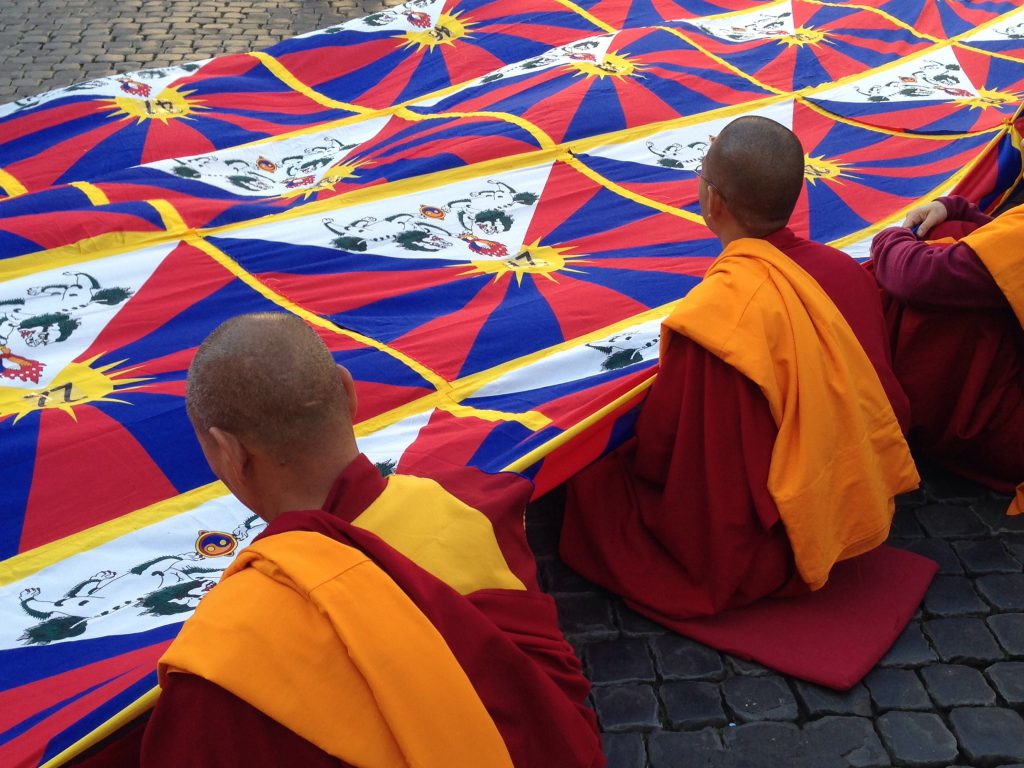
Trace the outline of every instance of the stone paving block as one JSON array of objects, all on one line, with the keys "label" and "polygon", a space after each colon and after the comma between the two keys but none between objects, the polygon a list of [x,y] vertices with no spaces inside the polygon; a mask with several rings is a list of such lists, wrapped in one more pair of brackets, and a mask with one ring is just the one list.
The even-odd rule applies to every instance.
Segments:
[{"label": "stone paving block", "polygon": [[694,730],[708,726],[725,726],[728,722],[722,703],[722,697],[719,685],[711,682],[690,681],[664,682],[659,691],[660,698],[664,705],[669,724],[675,729]]},{"label": "stone paving block", "polygon": [[870,694],[861,682],[846,692],[837,691],[795,679],[794,686],[797,697],[809,716],[813,718],[825,715],[851,715],[870,716],[872,712]]},{"label": "stone paving block", "polygon": [[922,488],[918,488],[913,491],[898,495],[895,499],[895,503],[897,511],[904,508],[920,506],[927,502],[926,496]]},{"label": "stone paving block", "polygon": [[1004,544],[1013,556],[1024,564],[1024,536],[1019,536],[1017,537],[1004,539]]},{"label": "stone paving block", "polygon": [[772,670],[756,662],[739,658],[734,656],[722,655],[727,661],[729,667],[735,674],[745,676],[763,676],[775,674]]},{"label": "stone paving block", "polygon": [[977,579],[976,584],[979,593],[999,611],[1024,611],[1024,572],[1014,574],[1002,574],[981,576]]},{"label": "stone paving block", "polygon": [[607,768],[646,768],[647,762],[646,748],[641,733],[604,733],[602,737],[602,746],[607,759]]},{"label": "stone paving block", "polygon": [[932,665],[921,669],[920,673],[925,686],[932,698],[939,707],[945,709],[962,706],[987,706],[996,703],[996,695],[978,670],[964,665]]},{"label": "stone paving block", "polygon": [[930,713],[899,711],[890,711],[876,719],[876,728],[895,765],[916,767],[943,766],[951,764],[958,756],[957,741],[938,715]]},{"label": "stone paving block", "polygon": [[1022,564],[1009,554],[999,539],[989,539],[977,541],[973,540],[953,542],[952,546],[967,572],[972,575],[981,575],[993,573],[1020,573]]},{"label": "stone paving block", "polygon": [[798,713],[796,701],[784,678],[777,676],[766,676],[762,677],[730,677],[721,685],[724,699],[729,711],[738,723],[746,723],[770,720],[796,720]]},{"label": "stone paving block", "polygon": [[989,666],[986,670],[986,674],[1008,705],[1017,707],[1024,706],[1024,662],[1001,662]]},{"label": "stone paving block", "polygon": [[916,517],[928,535],[946,539],[958,539],[979,537],[988,533],[988,529],[969,507],[965,507],[946,505],[927,505],[916,510]]},{"label": "stone paving block", "polygon": [[979,518],[992,532],[1000,534],[1009,533],[1024,533],[1024,516],[1008,516],[1006,512],[1009,502],[1008,498],[1001,498],[996,500],[985,500],[972,505]]},{"label": "stone paving block", "polygon": [[1008,709],[989,708],[958,708],[951,711],[949,719],[964,755],[975,768],[998,765],[1006,762],[1024,760],[1024,721],[1018,713]]},{"label": "stone paving block", "polygon": [[944,503],[961,502],[975,502],[989,498],[991,492],[985,487],[978,483],[956,475],[926,461],[919,461],[918,466],[922,480],[922,485],[928,498]]},{"label": "stone paving block", "polygon": [[615,603],[615,609],[618,619],[618,625],[625,635],[638,635],[665,634],[669,631],[658,624],[634,611],[620,601]]},{"label": "stone paving block", "polygon": [[942,539],[929,538],[907,540],[902,546],[906,550],[934,560],[939,564],[939,574],[949,574],[958,575],[964,573],[964,569],[959,559],[950,544]]},{"label": "stone paving block", "polygon": [[916,512],[916,506],[909,506],[903,507],[897,506],[890,528],[890,536],[901,539],[920,539],[926,536],[924,531],[917,519]]},{"label": "stone paving block", "polygon": [[853,768],[887,768],[890,764],[890,759],[873,727],[871,719],[859,717],[826,717],[806,724],[803,729],[807,747],[807,759],[810,764],[816,765],[833,756],[840,758],[845,766]]},{"label": "stone paving block", "polygon": [[994,614],[987,619],[987,623],[1000,645],[1012,656],[1024,656],[1024,613]]},{"label": "stone paving block", "polygon": [[611,641],[594,643],[587,646],[585,653],[586,666],[590,680],[596,685],[629,682],[653,682],[656,678],[653,661],[644,639],[625,639],[621,638]]},{"label": "stone paving block", "polygon": [[594,584],[585,579],[567,566],[560,560],[556,558],[547,558],[542,567],[542,580],[545,586],[545,591],[553,594],[568,593],[592,592],[596,589]]},{"label": "stone paving block", "polygon": [[612,732],[633,731],[644,732],[656,730],[660,725],[658,701],[651,685],[638,684],[615,686],[604,686],[593,689],[592,696],[602,730]]},{"label": "stone paving block", "polygon": [[983,620],[979,618],[940,618],[924,622],[923,627],[942,661],[967,663],[976,662],[988,662],[1000,660],[1004,655]]},{"label": "stone paving block", "polygon": [[[806,738],[797,726],[791,723],[773,722],[758,722],[745,724],[723,730],[723,743],[729,759],[721,762],[725,766],[759,765],[784,766],[788,768],[806,768]],[[831,768],[837,763],[833,760],[823,764],[822,768]]]},{"label": "stone paving block", "polygon": [[651,768],[709,768],[719,765],[718,759],[722,756],[722,746],[715,729],[707,728],[697,732],[682,732],[660,731],[649,736],[648,749]]},{"label": "stone paving block", "polygon": [[650,642],[655,658],[657,669],[665,680],[720,680],[724,675],[724,667],[721,657],[717,651],[694,641],[675,635],[667,635],[653,638]]},{"label": "stone paving block", "polygon": [[876,707],[882,711],[895,709],[908,710],[926,710],[931,708],[932,702],[913,669],[878,668],[869,673],[864,682]]},{"label": "stone paving block", "polygon": [[887,667],[894,666],[903,667],[922,666],[936,661],[938,657],[923,633],[921,623],[912,620],[907,626],[890,649],[880,661],[878,665]]},{"label": "stone paving block", "polygon": [[924,609],[929,615],[941,617],[988,614],[990,610],[988,603],[981,599],[975,590],[971,579],[960,576],[936,576],[926,593],[923,603]]},{"label": "stone paving block", "polygon": [[594,593],[560,595],[556,600],[560,625],[564,634],[568,637],[593,641],[610,639],[618,634],[611,621],[611,608],[607,599],[602,595]]}]

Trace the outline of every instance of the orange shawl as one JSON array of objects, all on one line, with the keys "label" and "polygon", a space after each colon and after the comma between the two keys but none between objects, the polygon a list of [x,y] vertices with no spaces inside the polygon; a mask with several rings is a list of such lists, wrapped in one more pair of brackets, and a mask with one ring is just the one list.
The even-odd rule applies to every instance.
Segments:
[{"label": "orange shawl", "polygon": [[745,238],[730,243],[703,278],[663,325],[693,340],[758,385],[768,401],[778,432],[770,463],[768,487],[791,542],[798,572],[811,589],[823,587],[835,562],[863,553],[882,543],[888,535],[896,494],[915,489],[920,481],[905,439],[873,366],[837,307],[811,276],[766,240]]},{"label": "orange shawl", "polygon": [[477,766],[512,767],[511,759],[496,726],[441,635],[390,577],[358,550],[316,533],[293,530],[256,541],[226,570],[220,584],[206,596],[158,664],[160,680],[176,672],[192,673],[219,685],[326,752],[350,764],[378,768]]},{"label": "orange shawl", "polygon": [[[1006,298],[1016,316],[1024,328],[1024,204],[1010,210],[962,238],[960,242],[968,244],[985,266]],[[1024,513],[1024,483],[1018,485],[1016,495],[1006,513],[1013,515]]]}]

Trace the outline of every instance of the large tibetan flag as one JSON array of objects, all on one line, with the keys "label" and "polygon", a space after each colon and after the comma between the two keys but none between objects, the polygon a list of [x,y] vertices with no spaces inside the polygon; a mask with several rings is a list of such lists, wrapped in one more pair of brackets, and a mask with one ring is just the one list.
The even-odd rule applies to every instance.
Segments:
[{"label": "large tibetan flag", "polygon": [[1024,92],[1024,10],[1008,0],[898,0],[869,4],[807,0],[410,0],[405,4],[254,52],[94,80],[0,106],[0,463],[5,471],[0,513],[0,764],[17,768],[61,764],[145,708],[155,686],[155,661],[196,606],[262,525],[214,480],[192,435],[183,407],[185,371],[199,342],[224,319],[249,310],[290,312],[308,321],[358,382],[360,444],[380,471],[436,476],[466,466],[512,484],[526,476],[540,495],[622,440],[656,369],[660,321],[700,278],[719,246],[698,215],[696,173],[715,133],[737,115],[762,114],[793,128],[806,148],[805,188],[792,223],[798,232],[865,258],[872,235],[921,202],[955,189],[992,208],[1021,182],[1021,99]]}]

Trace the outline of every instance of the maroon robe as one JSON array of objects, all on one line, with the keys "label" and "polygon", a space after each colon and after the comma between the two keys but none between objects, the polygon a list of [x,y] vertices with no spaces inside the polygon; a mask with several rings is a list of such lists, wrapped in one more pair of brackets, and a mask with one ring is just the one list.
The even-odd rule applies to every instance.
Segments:
[{"label": "maroon robe", "polygon": [[[389,546],[375,534],[349,524],[383,492],[387,482],[363,455],[339,476],[322,510],[289,512],[274,520],[258,538],[296,530],[317,532],[360,550],[394,579],[442,635],[495,723],[517,768],[546,768],[551,765],[599,768],[605,765],[595,716],[584,702],[591,688],[571,647],[559,631],[554,600],[537,588],[534,560],[526,543],[521,514],[530,493],[528,482],[512,475],[490,475],[465,467],[445,478],[445,489],[479,510],[481,494],[491,497],[486,511],[510,569],[525,583],[527,590],[483,589],[463,596]],[[194,766],[217,768],[250,768],[261,765],[336,768],[347,765],[305,740],[229,692],[195,675],[171,674],[146,726],[129,734],[122,742],[141,746],[141,765],[147,768]],[[132,751],[121,742],[84,764],[89,768],[133,765],[124,758]],[[438,693],[438,706],[444,706],[443,692]]]},{"label": "maroon robe", "polygon": [[[1024,476],[1024,330],[986,268],[966,243],[938,244],[918,241],[908,229],[893,227],[878,234],[872,244],[874,275],[885,292],[885,313],[893,351],[894,369],[911,401],[910,440],[916,451],[953,471],[1011,495]],[[928,234],[928,238],[961,237],[991,219],[961,197],[939,198],[947,209],[948,220]]]},{"label": "maroon robe", "polygon": [[[777,429],[764,396],[753,382],[689,339],[671,332],[657,378],[639,414],[635,437],[570,482],[560,549],[566,563],[589,579],[623,596],[634,609],[664,624],[745,605],[767,595],[784,596],[808,591],[796,570],[792,552],[776,506],[767,490],[768,472]],[[902,426],[910,409],[891,368],[878,291],[870,275],[846,255],[832,248],[799,238],[786,228],[765,238],[809,273],[837,305],[871,360]]]}]

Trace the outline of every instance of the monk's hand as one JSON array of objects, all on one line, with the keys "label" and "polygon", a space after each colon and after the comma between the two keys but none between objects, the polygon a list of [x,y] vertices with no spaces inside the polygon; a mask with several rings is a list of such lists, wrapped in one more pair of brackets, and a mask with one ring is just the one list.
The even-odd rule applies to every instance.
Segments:
[{"label": "monk's hand", "polygon": [[945,207],[940,201],[933,201],[927,204],[917,207],[909,211],[902,225],[913,230],[917,237],[922,238],[935,226],[945,221],[948,215]]}]

